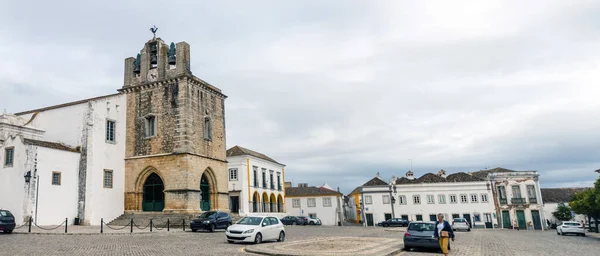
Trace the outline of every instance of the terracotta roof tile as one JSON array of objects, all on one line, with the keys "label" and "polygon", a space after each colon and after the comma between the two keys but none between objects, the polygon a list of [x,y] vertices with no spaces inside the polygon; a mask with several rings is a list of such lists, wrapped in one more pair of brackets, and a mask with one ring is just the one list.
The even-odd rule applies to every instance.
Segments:
[{"label": "terracotta roof tile", "polygon": [[342,196],[342,194],[336,191],[327,189],[322,187],[289,187],[285,189],[285,195],[288,196],[292,197],[297,196],[325,196],[329,195]]},{"label": "terracotta roof tile", "polygon": [[570,202],[573,196],[577,193],[591,188],[541,188],[542,199],[544,203],[566,203]]},{"label": "terracotta roof tile", "polygon": [[488,170],[482,170],[475,172],[471,172],[470,174],[479,178],[483,179],[487,179],[488,174],[493,173],[501,173],[512,172],[516,172],[516,171],[499,167],[496,168]]},{"label": "terracotta roof tile", "polygon": [[424,175],[417,179],[412,180],[405,177],[401,177],[396,180],[395,185],[406,184],[431,183],[457,182],[470,182],[485,181],[482,179],[463,172],[459,172],[447,176],[446,178],[440,176],[432,173],[428,173]]},{"label": "terracotta roof tile", "polygon": [[375,177],[364,184],[361,186],[376,186],[389,185],[389,184],[378,177]]},{"label": "terracotta roof tile", "polygon": [[68,146],[67,145],[55,142],[51,142],[38,140],[28,139],[24,139],[24,143],[27,144],[32,145],[49,148],[66,151],[75,152],[80,152],[79,147],[75,148]]},{"label": "terracotta roof tile", "polygon": [[239,156],[248,155],[272,162],[277,164],[284,165],[271,158],[264,154],[239,146],[236,145],[226,151],[226,155],[227,157],[232,156]]}]

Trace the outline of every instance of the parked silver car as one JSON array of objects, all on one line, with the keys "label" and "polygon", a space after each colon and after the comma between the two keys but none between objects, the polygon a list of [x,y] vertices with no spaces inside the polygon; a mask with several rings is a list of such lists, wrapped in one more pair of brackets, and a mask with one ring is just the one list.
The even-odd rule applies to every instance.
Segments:
[{"label": "parked silver car", "polygon": [[463,230],[470,231],[471,229],[469,224],[465,218],[454,218],[452,223],[452,227],[454,231],[459,230]]},{"label": "parked silver car", "polygon": [[558,235],[575,234],[579,236],[586,236],[585,231],[585,230],[581,225],[580,223],[572,221],[565,221],[561,223],[560,222],[556,229]]}]

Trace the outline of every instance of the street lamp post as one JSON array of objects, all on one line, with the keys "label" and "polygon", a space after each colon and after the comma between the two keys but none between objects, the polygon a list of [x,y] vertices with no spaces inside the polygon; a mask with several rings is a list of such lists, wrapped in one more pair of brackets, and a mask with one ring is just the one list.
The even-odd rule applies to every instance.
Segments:
[{"label": "street lamp post", "polygon": [[[36,174],[35,178],[36,182],[36,194],[35,213],[35,221],[37,224],[37,214],[38,206],[39,188],[39,175]],[[31,172],[32,171],[28,171],[24,176],[25,181],[26,183],[30,183],[32,177]]]}]

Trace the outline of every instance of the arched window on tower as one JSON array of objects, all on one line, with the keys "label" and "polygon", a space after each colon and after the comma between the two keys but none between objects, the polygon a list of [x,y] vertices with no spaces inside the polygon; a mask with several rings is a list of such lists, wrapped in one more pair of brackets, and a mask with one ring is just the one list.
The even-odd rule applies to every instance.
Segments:
[{"label": "arched window on tower", "polygon": [[211,118],[209,115],[205,115],[207,116],[204,116],[204,124],[203,129],[204,127],[203,136],[204,134],[204,139],[207,140],[211,141],[212,139],[212,125]]}]

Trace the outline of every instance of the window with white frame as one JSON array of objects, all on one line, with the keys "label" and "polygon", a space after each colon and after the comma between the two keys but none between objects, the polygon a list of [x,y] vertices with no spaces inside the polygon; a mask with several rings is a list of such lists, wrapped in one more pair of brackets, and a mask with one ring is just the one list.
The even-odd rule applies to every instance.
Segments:
[{"label": "window with white frame", "polygon": [[450,203],[457,203],[457,196],[455,195],[451,195],[449,196],[450,198]]},{"label": "window with white frame", "polygon": [[293,208],[300,208],[301,203],[300,199],[292,199],[292,202]]},{"label": "window with white frame", "polygon": [[382,195],[382,200],[384,204],[389,204],[390,202],[390,196],[388,195]]},{"label": "window with white frame", "polygon": [[327,197],[323,198],[323,206],[326,207],[330,207],[332,206],[331,199],[330,197]]},{"label": "window with white frame", "polygon": [[14,162],[14,147],[7,147],[5,150],[5,157],[4,166],[7,167],[12,167]]},{"label": "window with white frame", "polygon": [[106,188],[113,188],[113,171],[111,170],[104,170],[103,183],[103,187]]},{"label": "window with white frame", "polygon": [[446,196],[444,195],[438,195],[438,200],[440,204],[445,204],[446,202]]},{"label": "window with white frame", "polygon": [[434,195],[427,195],[427,200],[428,204],[433,204],[435,203],[435,199]]},{"label": "window with white frame", "polygon": [[421,203],[420,196],[421,195],[414,195],[413,198],[413,203],[415,204],[419,204]]},{"label": "window with white frame", "polygon": [[365,204],[372,204],[372,196],[368,195],[366,196],[365,197]]},{"label": "window with white frame", "polygon": [[461,201],[461,203],[468,203],[468,196],[466,194],[462,194],[460,195]]},{"label": "window with white frame", "polygon": [[52,185],[61,185],[61,172],[52,172]]},{"label": "window with white frame", "polygon": [[404,205],[407,203],[406,198],[406,196],[402,195],[398,197],[399,200],[399,204]]},{"label": "window with white frame", "polygon": [[488,195],[486,194],[481,194],[481,202],[487,203],[488,201]]},{"label": "window with white frame", "polygon": [[232,181],[237,181],[238,179],[238,169],[236,168],[233,168],[229,169],[229,180]]},{"label": "window with white frame", "polygon": [[309,198],[308,197],[307,202],[308,207],[316,207],[316,199],[314,198]]},{"label": "window with white frame", "polygon": [[107,120],[106,123],[106,142],[113,143],[115,142],[115,126],[116,122],[112,120]]},{"label": "window with white frame", "polygon": [[471,194],[471,203],[476,203],[478,202],[478,198],[477,194]]}]

